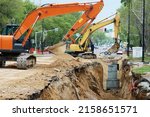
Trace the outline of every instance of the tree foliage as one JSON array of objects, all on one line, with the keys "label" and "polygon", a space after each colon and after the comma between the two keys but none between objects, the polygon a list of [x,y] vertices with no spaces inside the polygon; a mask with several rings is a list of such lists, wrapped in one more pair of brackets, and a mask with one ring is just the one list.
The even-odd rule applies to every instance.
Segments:
[{"label": "tree foliage", "polygon": [[113,41],[110,37],[106,36],[106,34],[105,33],[98,30],[94,32],[91,36],[92,36],[92,40],[95,44],[96,45],[100,45],[109,44]]},{"label": "tree foliage", "polygon": [[[49,31],[46,33],[48,33],[44,40],[45,46],[49,46],[55,44],[59,42],[73,25],[79,17],[80,15],[80,13],[74,13],[72,14],[62,15],[60,16],[50,17],[41,21],[38,22],[35,28],[35,32],[42,31],[42,30],[47,31]],[[39,41],[41,40],[42,36],[40,36]],[[59,30],[54,30],[57,29]]]},{"label": "tree foliage", "polygon": [[7,24],[15,23],[16,24],[20,24],[25,17],[28,12],[32,10],[36,7],[34,4],[29,1],[31,0],[23,0],[25,1],[21,0],[1,0],[0,3],[0,30]]},{"label": "tree foliage", "polygon": [[122,3],[126,6],[127,5],[129,1],[132,1],[130,0],[121,0],[121,4]]},{"label": "tree foliage", "polygon": [[[143,11],[143,5],[142,7],[143,1],[139,0],[132,0],[130,1],[131,3],[131,17],[130,19],[131,23],[130,28],[131,26],[130,37],[130,41],[133,46],[142,46],[143,29],[142,25],[143,26],[142,18],[143,14],[142,9]],[[128,0],[122,0],[123,4],[121,8],[120,7],[119,11],[121,15],[121,31],[120,36],[123,41],[126,41],[127,40],[128,24],[128,6],[127,4],[129,3]],[[150,21],[149,8],[150,10],[150,1],[148,0],[146,0],[146,9],[145,26],[145,39],[146,51],[150,51]]]},{"label": "tree foliage", "polygon": [[12,1],[8,0],[1,0],[0,3],[0,31],[6,24],[11,23],[13,23],[17,21],[19,21],[20,17],[22,17],[23,11],[23,1],[21,0],[10,0]]}]

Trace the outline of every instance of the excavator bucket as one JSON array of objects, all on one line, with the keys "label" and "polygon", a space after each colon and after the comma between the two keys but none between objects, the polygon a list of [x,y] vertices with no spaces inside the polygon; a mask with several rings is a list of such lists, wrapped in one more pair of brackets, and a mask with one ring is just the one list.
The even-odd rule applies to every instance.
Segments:
[{"label": "excavator bucket", "polygon": [[108,51],[112,53],[114,53],[118,52],[118,51],[120,47],[120,45],[117,41]]},{"label": "excavator bucket", "polygon": [[120,43],[116,42],[115,43],[115,44],[105,52],[104,53],[105,55],[109,55],[113,53],[117,53],[120,47]]}]

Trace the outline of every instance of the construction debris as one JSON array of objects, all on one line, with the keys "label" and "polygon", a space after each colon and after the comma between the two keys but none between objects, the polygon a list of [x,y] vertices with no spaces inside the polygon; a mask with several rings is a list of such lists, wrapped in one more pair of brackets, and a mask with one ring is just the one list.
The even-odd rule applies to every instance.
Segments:
[{"label": "construction debris", "polygon": [[131,90],[132,96],[136,98],[137,99],[150,99],[150,81],[148,79],[144,78],[139,74],[137,74],[133,72],[132,73],[132,77],[133,75],[130,89]]}]

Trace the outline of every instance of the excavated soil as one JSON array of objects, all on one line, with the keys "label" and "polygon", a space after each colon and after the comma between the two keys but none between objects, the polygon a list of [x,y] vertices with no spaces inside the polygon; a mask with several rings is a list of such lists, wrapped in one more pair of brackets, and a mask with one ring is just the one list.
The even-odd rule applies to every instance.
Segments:
[{"label": "excavated soil", "polygon": [[[37,64],[34,68],[26,70],[20,70],[16,69],[16,64],[10,61],[7,66],[0,70],[0,99],[5,99],[14,100],[18,99],[25,100],[70,100],[117,100],[123,99],[130,100],[137,99],[133,94],[131,96],[131,82],[133,78],[131,71],[131,67],[128,63],[126,56],[114,56],[110,57],[102,56],[98,56],[98,59],[88,60],[90,59],[75,58],[67,54],[64,54],[65,48],[65,43],[61,42],[55,45],[47,47],[46,50],[50,51],[50,55],[41,56],[37,57]],[[120,88],[112,90],[106,90],[106,82],[108,78],[108,65],[113,63],[117,63],[117,67],[118,71],[117,72],[118,78],[120,82]],[[150,80],[150,73],[146,73],[143,77]],[[138,98],[139,100],[143,98]]]},{"label": "excavated soil", "polygon": [[[121,99],[117,92],[104,91],[102,86],[103,76],[103,69],[102,65],[98,62],[93,60],[86,60],[79,58],[73,58],[72,56],[65,54],[60,54],[62,55],[54,56],[49,59],[44,59],[44,63],[42,65],[42,62],[32,69],[25,71],[21,78],[21,73],[18,77],[12,76],[11,78],[13,79],[6,81],[0,85],[0,99],[33,99],[37,99],[48,100],[46,99],[55,100],[74,100],[78,99],[82,100],[87,99],[91,100],[92,99]],[[48,61],[52,60],[49,64]],[[10,68],[8,69],[12,70],[14,69]],[[23,72],[19,70],[19,72]],[[47,61],[47,64],[45,64],[46,62]],[[24,75],[27,74],[29,75]]]},{"label": "excavated soil", "polygon": [[66,49],[66,44],[64,42],[60,42],[56,44],[55,45],[46,47],[45,50],[46,50],[52,53],[57,55],[64,54],[64,53]]},{"label": "excavated soil", "polygon": [[54,55],[47,56],[43,57],[37,57],[37,64],[34,68],[26,70],[20,70],[16,69],[16,65],[14,63],[6,66],[6,68],[0,69],[0,99],[6,99],[13,100],[11,99],[34,100],[38,99],[43,100],[86,100],[84,99],[92,100],[94,99],[103,100],[130,99],[132,99],[129,89],[128,85],[130,82],[130,76],[128,76],[128,70],[122,71],[122,85],[121,90],[107,91],[103,91],[103,82],[104,72],[106,69],[104,65],[99,59],[95,60],[87,60],[80,58],[75,58],[67,54],[63,54],[65,49],[63,42],[52,47],[48,47]]},{"label": "excavated soil", "polygon": [[[81,64],[75,60],[74,63],[72,60],[71,63],[68,61],[67,62],[63,61],[63,62],[59,60],[59,62],[57,62],[56,61],[55,66],[59,66],[57,72],[59,72],[60,73],[56,76],[53,76],[52,79],[53,79],[46,88],[42,91],[39,99],[68,99],[73,99],[71,100],[78,99],[82,100],[85,99],[117,99],[116,97],[109,93],[103,91],[102,84],[103,70],[101,65],[98,63],[87,63]],[[62,68],[58,65],[62,63],[63,63],[63,67],[69,68],[64,72],[66,73],[62,73]],[[71,68],[70,67],[70,65],[75,66]]]}]

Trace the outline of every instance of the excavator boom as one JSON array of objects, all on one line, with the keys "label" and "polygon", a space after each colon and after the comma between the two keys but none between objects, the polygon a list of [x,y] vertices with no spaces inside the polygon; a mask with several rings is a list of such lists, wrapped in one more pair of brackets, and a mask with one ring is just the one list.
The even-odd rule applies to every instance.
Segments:
[{"label": "excavator boom", "polygon": [[43,19],[47,17],[60,15],[65,14],[76,12],[82,11],[86,11],[85,12],[81,17],[79,20],[77,20],[73,27],[69,30],[65,39],[67,39],[72,36],[75,32],[87,22],[91,19],[95,18],[100,11],[103,7],[103,1],[101,1],[94,4],[88,3],[79,3],[61,4],[48,4],[38,8],[29,13],[23,21],[20,26],[16,31],[14,34],[14,39],[17,40],[31,27],[34,27],[35,23],[39,20]]},{"label": "excavator boom", "polygon": [[[114,38],[117,39],[118,39],[118,34],[120,21],[120,17],[119,14],[116,14],[115,18],[111,19],[105,18],[105,20],[102,20],[97,23],[94,24],[89,28],[87,30],[83,35],[83,36],[80,42],[79,43],[80,46],[82,46],[86,41],[92,33],[101,28],[111,24],[114,23]],[[112,16],[114,16],[113,14]]]}]

